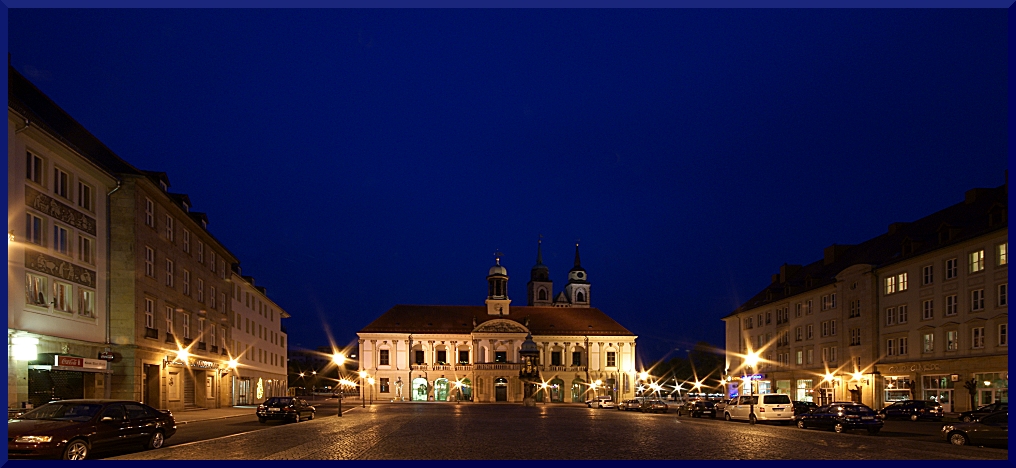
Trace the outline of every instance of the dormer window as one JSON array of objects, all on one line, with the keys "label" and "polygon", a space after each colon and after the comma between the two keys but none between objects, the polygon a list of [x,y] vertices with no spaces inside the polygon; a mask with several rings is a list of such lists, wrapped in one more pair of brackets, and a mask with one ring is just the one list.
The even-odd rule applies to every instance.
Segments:
[{"label": "dormer window", "polygon": [[182,205],[185,211],[188,212],[189,212],[189,204],[188,204],[185,202],[183,202]]},{"label": "dormer window", "polygon": [[164,181],[160,181],[159,183],[162,190],[164,191],[168,191],[168,187],[166,183]]},{"label": "dormer window", "polygon": [[201,220],[202,228],[207,229],[207,222],[205,220]]}]

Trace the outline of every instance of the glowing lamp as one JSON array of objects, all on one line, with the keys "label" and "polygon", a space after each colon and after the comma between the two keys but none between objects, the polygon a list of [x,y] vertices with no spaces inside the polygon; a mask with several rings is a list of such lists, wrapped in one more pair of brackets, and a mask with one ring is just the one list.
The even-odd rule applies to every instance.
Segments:
[{"label": "glowing lamp", "polygon": [[38,352],[37,347],[40,341],[36,338],[24,336],[11,337],[11,354],[14,359],[20,361],[32,361],[37,359]]}]

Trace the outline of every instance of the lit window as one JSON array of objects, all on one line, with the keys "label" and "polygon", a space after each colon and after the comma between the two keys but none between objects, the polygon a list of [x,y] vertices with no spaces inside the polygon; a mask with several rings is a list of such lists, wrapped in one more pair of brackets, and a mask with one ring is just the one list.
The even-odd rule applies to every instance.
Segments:
[{"label": "lit window", "polygon": [[47,284],[47,278],[34,274],[28,273],[26,277],[26,303],[38,306],[46,307],[48,306],[46,293],[48,293]]},{"label": "lit window", "polygon": [[905,272],[901,273],[897,276],[898,290],[902,292],[908,289],[908,274]]},{"label": "lit window", "polygon": [[924,353],[932,353],[934,350],[934,333],[925,333],[922,338],[923,348],[922,348]]},{"label": "lit window", "polygon": [[984,270],[984,253],[983,249],[978,251],[972,252],[968,255],[968,260],[969,272],[972,273],[979,272]]},{"label": "lit window", "polygon": [[54,281],[53,286],[53,306],[54,310],[66,312],[72,312],[72,289],[71,285],[62,282]]},{"label": "lit window", "polygon": [[896,278],[894,275],[889,277],[885,278],[885,294],[892,294],[896,292]]},{"label": "lit window", "polygon": [[1000,244],[996,247],[996,252],[997,264],[1000,266],[1007,265],[1007,242]]},{"label": "lit window", "polygon": [[78,314],[83,317],[95,318],[95,292],[84,288],[79,288],[78,305]]},{"label": "lit window", "polygon": [[954,330],[946,331],[946,351],[957,351],[959,346],[958,341],[958,332]]}]

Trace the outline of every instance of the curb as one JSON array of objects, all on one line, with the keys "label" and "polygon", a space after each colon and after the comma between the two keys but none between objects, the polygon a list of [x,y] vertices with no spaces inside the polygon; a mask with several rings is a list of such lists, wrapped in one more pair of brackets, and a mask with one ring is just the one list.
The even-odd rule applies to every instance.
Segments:
[{"label": "curb", "polygon": [[176,421],[176,425],[186,424],[194,422],[208,421],[213,420],[225,419],[235,417],[246,416],[249,414],[236,414],[234,415],[220,416],[201,419],[195,419],[184,421]]}]

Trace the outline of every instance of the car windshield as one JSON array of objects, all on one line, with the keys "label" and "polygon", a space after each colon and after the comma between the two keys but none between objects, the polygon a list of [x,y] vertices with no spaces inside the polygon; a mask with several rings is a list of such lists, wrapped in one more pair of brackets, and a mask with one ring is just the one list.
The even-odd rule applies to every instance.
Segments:
[{"label": "car windshield", "polygon": [[265,405],[288,405],[293,403],[293,397],[272,397],[265,401]]},{"label": "car windshield", "polygon": [[788,395],[763,395],[763,404],[790,404],[791,401]]},{"label": "car windshield", "polygon": [[21,416],[19,419],[42,420],[61,420],[83,422],[90,420],[95,416],[101,407],[101,404],[65,403],[48,403]]}]

